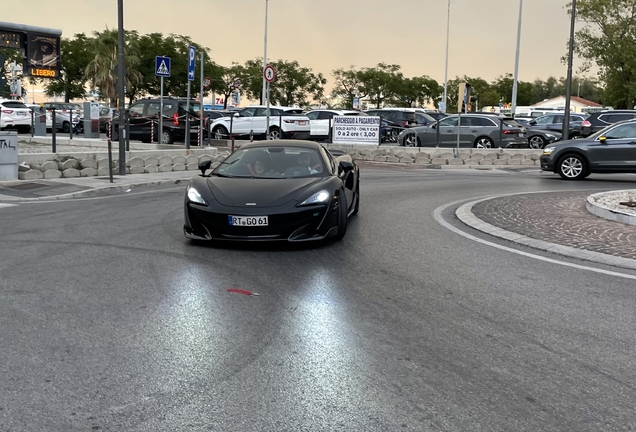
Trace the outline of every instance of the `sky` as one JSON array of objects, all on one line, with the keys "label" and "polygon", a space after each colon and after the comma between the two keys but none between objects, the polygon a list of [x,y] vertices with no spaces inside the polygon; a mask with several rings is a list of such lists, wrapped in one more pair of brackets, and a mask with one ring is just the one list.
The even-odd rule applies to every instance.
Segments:
[{"label": "sky", "polygon": [[[337,68],[372,67],[380,62],[400,65],[405,76],[427,75],[444,83],[448,0],[269,0],[267,51],[270,59],[296,60],[303,66],[322,73],[332,83],[331,71]],[[212,59],[219,64],[228,66],[234,61],[241,62],[263,56],[266,0],[124,0],[124,27],[142,34],[155,32],[188,35],[196,42],[209,48]],[[520,0],[451,0],[448,79],[465,75],[493,80],[504,73],[513,73]],[[566,76],[567,68],[560,60],[565,53],[571,23],[565,7],[570,0],[524,0],[523,10],[519,70],[519,79],[523,81]],[[29,12],[9,17],[5,14],[0,20],[61,29],[64,37],[117,27],[117,0],[22,0],[20,10]],[[582,62],[575,58],[574,73]]]}]

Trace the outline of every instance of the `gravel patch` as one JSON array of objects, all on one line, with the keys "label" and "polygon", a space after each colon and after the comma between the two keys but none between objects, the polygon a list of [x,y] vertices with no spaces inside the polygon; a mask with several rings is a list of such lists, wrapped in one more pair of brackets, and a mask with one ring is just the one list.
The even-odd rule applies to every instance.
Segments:
[{"label": "gravel patch", "polygon": [[[51,144],[41,143],[24,143],[20,142],[18,146],[18,154],[50,153],[52,152],[52,148]],[[56,149],[57,153],[64,152],[73,152],[86,153],[98,151],[107,151],[107,148],[101,149],[102,148],[61,145],[57,144]]]},{"label": "gravel patch", "polygon": [[636,207],[631,207],[623,205],[620,205],[620,202],[636,202],[636,189],[632,190],[627,190],[612,192],[607,192],[600,194],[596,194],[589,198],[597,205],[605,207],[609,209],[626,213],[632,214],[636,216]]}]

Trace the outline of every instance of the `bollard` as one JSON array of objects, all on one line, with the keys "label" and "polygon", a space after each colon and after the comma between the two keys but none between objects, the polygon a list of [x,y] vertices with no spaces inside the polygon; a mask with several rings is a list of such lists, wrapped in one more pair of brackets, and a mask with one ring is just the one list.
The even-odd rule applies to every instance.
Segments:
[{"label": "bollard", "polygon": [[250,130],[250,136],[249,134],[250,140],[250,142],[253,142],[253,130]]},{"label": "bollard", "polygon": [[35,114],[32,108],[31,111],[31,137],[34,137],[35,121]]},{"label": "bollard", "polygon": [[126,151],[130,151],[130,128],[129,117],[126,117],[125,124],[125,149]]},{"label": "bollard", "polygon": [[201,128],[199,124],[197,127],[197,145],[201,145],[202,141],[201,140]]},{"label": "bollard", "polygon": [[107,125],[107,136],[108,140],[111,140],[112,138],[112,121],[109,121]]},{"label": "bollard", "polygon": [[73,122],[73,111],[71,110],[69,110],[69,137],[72,141],[73,137],[73,133],[74,129]]},{"label": "bollard", "polygon": [[211,145],[211,140],[210,121],[210,116],[208,113],[206,124],[207,139],[208,147],[212,146]]},{"label": "bollard", "polygon": [[154,120],[151,120],[151,143],[152,143],[156,142],[154,140]]},{"label": "bollard", "polygon": [[108,146],[108,156],[109,162],[108,160],[109,168],[109,177],[110,183],[113,183],[113,169],[112,150],[112,145],[110,137],[107,142]]},{"label": "bollard", "polygon": [[52,120],[52,153],[56,153],[56,134],[57,130],[56,119],[56,110],[52,108],[52,114],[51,112]]}]

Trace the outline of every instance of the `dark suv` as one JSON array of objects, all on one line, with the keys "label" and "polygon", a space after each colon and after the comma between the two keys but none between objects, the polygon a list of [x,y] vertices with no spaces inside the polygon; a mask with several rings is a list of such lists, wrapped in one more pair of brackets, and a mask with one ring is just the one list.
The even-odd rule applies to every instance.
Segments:
[{"label": "dark suv", "polygon": [[418,125],[417,118],[415,112],[398,109],[374,109],[366,111],[366,114],[370,116],[379,116],[384,120],[397,126],[404,128],[414,127]]},{"label": "dark suv", "polygon": [[[158,130],[160,103],[160,98],[141,99],[134,103],[126,110],[130,126],[130,139],[150,143],[152,139],[165,144],[171,144],[176,141],[184,142],[186,134],[186,112],[187,98],[163,98],[163,129],[162,138],[160,142]],[[190,141],[193,145],[197,143],[200,107],[199,102],[191,100],[189,113],[190,119]],[[118,140],[118,118],[114,122],[113,140]]]},{"label": "dark suv", "polygon": [[608,126],[621,121],[635,119],[636,117],[636,110],[611,110],[613,111],[608,111],[593,113],[582,123],[582,131],[581,136],[586,137]]}]

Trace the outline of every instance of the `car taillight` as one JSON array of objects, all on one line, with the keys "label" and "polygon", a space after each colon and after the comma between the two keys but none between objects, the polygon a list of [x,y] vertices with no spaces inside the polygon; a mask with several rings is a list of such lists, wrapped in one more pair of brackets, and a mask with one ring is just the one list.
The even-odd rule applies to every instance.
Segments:
[{"label": "car taillight", "polygon": [[402,126],[406,126],[408,125],[408,121],[403,120],[402,123],[401,121]]},{"label": "car taillight", "polygon": [[519,133],[519,131],[513,130],[503,130],[503,134],[515,134]]},{"label": "car taillight", "polygon": [[13,110],[2,110],[2,113],[6,114],[10,114],[13,113]]},{"label": "car taillight", "polygon": [[582,127],[590,127],[592,126],[591,122],[587,121],[589,120],[584,120],[582,123]]},{"label": "car taillight", "polygon": [[179,125],[179,122],[178,115],[176,112],[173,116],[173,121],[174,125]]}]

